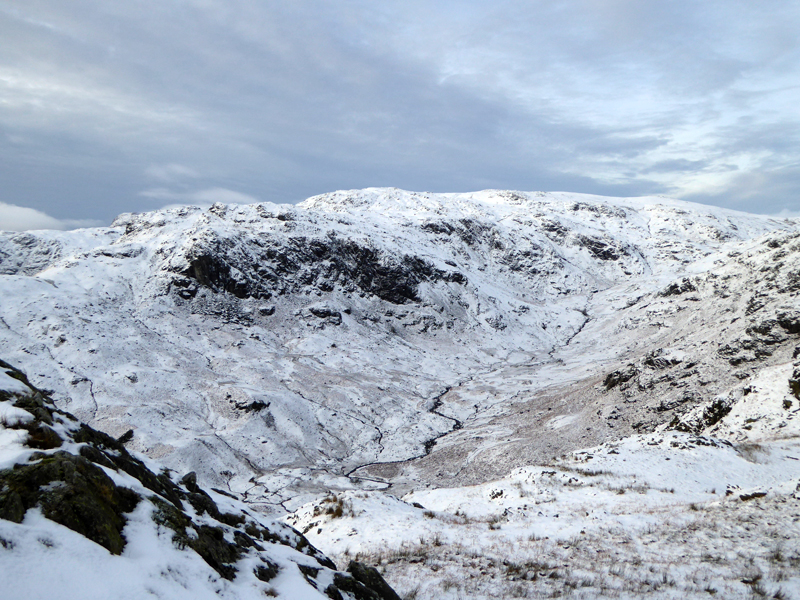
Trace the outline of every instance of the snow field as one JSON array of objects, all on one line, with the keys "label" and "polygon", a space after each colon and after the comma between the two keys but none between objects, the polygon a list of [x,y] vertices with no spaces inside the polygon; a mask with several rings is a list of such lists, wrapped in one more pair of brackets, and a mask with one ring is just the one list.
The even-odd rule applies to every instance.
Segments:
[{"label": "snow field", "polygon": [[708,438],[672,432],[634,437],[572,454],[547,467],[525,467],[498,481],[464,488],[419,490],[398,499],[382,492],[343,492],[303,507],[284,518],[339,563],[353,556],[380,565],[388,581],[400,592],[418,598],[574,597],[579,598],[705,598],[716,593],[725,598],[749,598],[760,593],[794,598],[800,591],[800,442],[791,441],[733,445]]}]

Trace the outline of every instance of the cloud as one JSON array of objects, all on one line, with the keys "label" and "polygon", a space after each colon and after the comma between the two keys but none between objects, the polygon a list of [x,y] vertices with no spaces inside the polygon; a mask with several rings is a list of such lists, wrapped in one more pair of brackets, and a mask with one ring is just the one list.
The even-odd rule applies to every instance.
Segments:
[{"label": "cloud", "polygon": [[189,192],[178,192],[163,188],[152,188],[139,193],[144,197],[159,200],[167,200],[174,201],[161,208],[169,208],[178,206],[191,205],[206,207],[218,202],[225,204],[251,204],[260,202],[257,198],[240,192],[223,188],[212,188]]},{"label": "cloud", "polygon": [[771,168],[767,167],[756,170],[732,171],[729,177],[721,178],[716,188],[710,186],[698,193],[687,195],[685,199],[708,204],[715,204],[731,208],[769,215],[784,212],[788,214],[796,212],[800,206],[800,165],[781,166]]},{"label": "cloud", "polygon": [[191,197],[194,201],[213,203],[219,202],[229,204],[235,203],[238,204],[250,204],[259,202],[259,200],[252,196],[232,190],[221,188],[212,188],[192,193]]},{"label": "cloud", "polygon": [[[269,3],[258,0],[189,0],[180,3],[41,0],[0,9],[0,29],[5,43],[0,66],[0,187],[9,198],[56,213],[66,201],[83,215],[112,219],[115,213],[150,208],[153,199],[204,203],[203,191],[240,189],[264,201],[293,202],[331,189],[386,186],[433,191],[463,191],[482,188],[555,189],[611,194],[663,193],[750,210],[779,210],[788,200],[754,187],[736,199],[721,192],[739,177],[788,168],[800,160],[794,132],[798,129],[800,5],[790,0],[774,0],[768,8],[743,0],[673,1],[575,0],[547,3],[409,0]],[[235,203],[253,200],[228,195]]]},{"label": "cloud", "polygon": [[181,181],[187,179],[195,179],[200,175],[193,169],[184,165],[171,163],[163,165],[152,165],[145,169],[145,175],[149,178],[160,181],[169,182]]},{"label": "cloud", "polygon": [[100,221],[90,220],[57,219],[39,210],[0,202],[0,231],[20,231],[50,229],[55,230],[65,230],[102,225]]},{"label": "cloud", "polygon": [[696,172],[704,169],[709,166],[709,161],[703,160],[672,159],[657,162],[650,165],[642,170],[643,173],[672,173],[678,171],[687,171]]}]

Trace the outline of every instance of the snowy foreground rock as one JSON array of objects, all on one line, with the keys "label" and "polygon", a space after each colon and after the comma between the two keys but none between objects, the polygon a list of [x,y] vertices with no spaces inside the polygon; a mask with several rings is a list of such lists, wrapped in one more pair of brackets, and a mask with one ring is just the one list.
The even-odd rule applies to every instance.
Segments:
[{"label": "snowy foreground rock", "polygon": [[[187,207],[119,217],[110,228],[0,235],[0,356],[19,368],[63,410],[119,441],[118,446],[178,473],[196,472],[197,484],[238,497],[254,520],[269,514],[293,526],[342,567],[353,558],[380,566],[390,584],[409,598],[532,597],[569,594],[583,598],[800,596],[797,487],[800,476],[800,223],[658,198],[618,199],[575,194],[486,191],[472,194],[425,194],[377,189],[328,194],[292,205]],[[217,581],[232,595],[235,585],[217,573]],[[217,504],[234,500],[208,491]]]},{"label": "snowy foreground rock", "polygon": [[352,561],[349,574],[337,572],[336,566],[293,529],[281,523],[264,519],[225,493],[200,489],[192,472],[175,484],[166,470],[157,475],[145,461],[127,452],[120,442],[77,421],[72,415],[58,409],[17,370],[0,360],[0,564],[2,571],[0,586],[4,598],[140,598],[148,596],[167,598],[354,598],[372,600],[398,598],[375,570]]}]

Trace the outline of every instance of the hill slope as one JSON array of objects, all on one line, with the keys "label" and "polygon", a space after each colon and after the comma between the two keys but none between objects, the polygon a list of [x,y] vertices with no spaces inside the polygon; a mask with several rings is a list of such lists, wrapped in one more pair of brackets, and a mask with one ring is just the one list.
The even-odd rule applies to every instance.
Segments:
[{"label": "hill slope", "polygon": [[[732,598],[800,592],[800,580],[790,574],[800,557],[796,534],[775,524],[796,522],[800,420],[800,230],[797,220],[780,220],[659,198],[615,199],[575,194],[486,191],[472,194],[425,194],[373,188],[318,196],[296,206],[266,204],[172,209],[119,217],[110,228],[0,235],[0,355],[25,370],[51,415],[73,412],[100,443],[100,468],[122,457],[146,468],[150,459],[178,473],[197,472],[180,484],[148,471],[165,489],[108,476],[140,497],[116,525],[143,529],[165,558],[178,551],[158,536],[146,514],[171,494],[194,507],[184,517],[196,521],[192,486],[216,488],[201,497],[271,528],[257,513],[279,515],[344,564],[356,552],[381,566],[397,589],[420,598],[563,594],[582,587],[587,597],[704,597],[713,589]],[[249,547],[221,565],[239,565],[234,586],[198,551],[181,573],[212,569],[212,589],[223,594],[264,587],[249,567],[260,555]],[[41,551],[31,536],[54,530],[42,498],[31,498],[22,528],[0,521],[23,561]],[[31,457],[16,425],[1,430],[13,464]],[[336,581],[332,564],[321,564],[321,579],[291,578],[311,594]],[[219,527],[235,546],[235,528],[207,512],[193,527]],[[75,426],[64,423],[58,438],[80,456]],[[740,548],[735,554],[698,551],[703,543],[731,544]],[[17,522],[20,503],[5,501],[6,518]],[[727,524],[740,519],[753,523],[759,513],[769,520],[743,529]],[[285,558],[295,565],[318,559],[302,553]],[[714,563],[700,573],[691,565],[697,560]],[[79,565],[65,549],[56,560]],[[632,561],[634,570],[618,571],[619,560]]]},{"label": "hill slope", "polygon": [[32,598],[57,596],[67,598],[140,598],[147,595],[174,598],[356,598],[360,600],[398,600],[374,569],[351,561],[349,574],[337,572],[335,564],[316,550],[299,532],[279,522],[264,519],[224,493],[200,489],[192,472],[175,484],[167,470],[157,474],[143,460],[128,453],[121,442],[78,422],[71,414],[60,410],[18,370],[0,360],[0,559],[4,572],[0,589],[5,597]]},{"label": "hill slope", "polygon": [[[56,402],[93,426],[116,436],[134,430],[129,446],[183,472],[193,470],[208,484],[246,494],[249,500],[277,503],[304,490],[354,484],[343,476],[368,463],[400,461],[424,455],[437,438],[468,422],[476,424],[494,415],[495,405],[541,385],[550,368],[552,380],[563,379],[561,353],[577,346],[586,327],[597,329],[633,313],[627,304],[687,274],[724,247],[772,231],[793,230],[793,223],[661,199],[613,199],[567,194],[482,193],[455,195],[414,194],[397,190],[367,190],[318,196],[298,205],[215,206],[208,210],[185,208],[122,216],[108,229],[10,234],[0,237],[0,349],[9,360],[23,363],[36,384],[51,390]],[[594,353],[589,363],[614,359],[625,346],[612,345],[569,354]],[[509,365],[524,374],[498,389],[490,382],[505,378]],[[636,343],[642,333],[629,329],[621,344]]]}]

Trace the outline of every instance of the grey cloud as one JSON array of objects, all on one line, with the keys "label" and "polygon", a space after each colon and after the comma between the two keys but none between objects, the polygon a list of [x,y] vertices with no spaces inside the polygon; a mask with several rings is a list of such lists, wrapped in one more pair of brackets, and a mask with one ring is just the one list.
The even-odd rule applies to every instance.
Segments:
[{"label": "grey cloud", "polygon": [[208,205],[218,202],[229,204],[250,204],[259,202],[258,198],[232,190],[221,188],[212,188],[194,191],[185,193],[175,192],[165,188],[153,188],[140,192],[140,195],[147,198],[151,198],[160,201],[179,201],[169,204],[171,205],[183,203],[185,204]]},{"label": "grey cloud", "polygon": [[186,166],[174,163],[159,165],[151,165],[145,169],[145,175],[150,178],[160,181],[167,182],[183,181],[187,179],[194,179],[200,175],[193,169]]},{"label": "grey cloud", "polygon": [[[671,159],[673,160],[666,160],[655,163],[642,170],[642,174],[655,173],[667,173],[679,171],[699,171],[709,167],[711,163],[707,160]],[[737,169],[737,166],[729,165],[728,169]]]},{"label": "grey cloud", "polygon": [[88,227],[100,225],[100,221],[88,219],[79,220],[69,219],[57,219],[41,211],[33,209],[0,202],[0,231],[19,231],[49,229],[60,230],[72,229],[82,227]]},{"label": "grey cloud", "polygon": [[[674,2],[568,0],[552,3],[453,1],[264,3],[253,0],[111,3],[94,0],[36,0],[0,10],[0,34],[7,41],[0,59],[0,158],[8,168],[0,173],[0,201],[30,206],[62,218],[95,216],[109,221],[117,212],[155,208],[165,201],[188,201],[205,190],[225,190],[248,197],[286,203],[333,189],[383,185],[434,191],[461,191],[480,188],[555,189],[615,194],[672,193],[724,204],[717,179],[704,194],[684,179],[694,172],[718,176],[746,164],[780,170],[797,157],[793,134],[800,120],[788,107],[797,92],[786,86],[796,73],[798,10],[793,3],[775,1],[769,10],[740,1]],[[740,201],[742,207],[762,208],[755,192]]]},{"label": "grey cloud", "polygon": [[800,209],[800,164],[786,167],[739,173],[722,189],[714,192],[688,195],[685,199],[708,204],[714,204],[734,209],[764,214],[784,214],[788,216],[796,214]]}]

